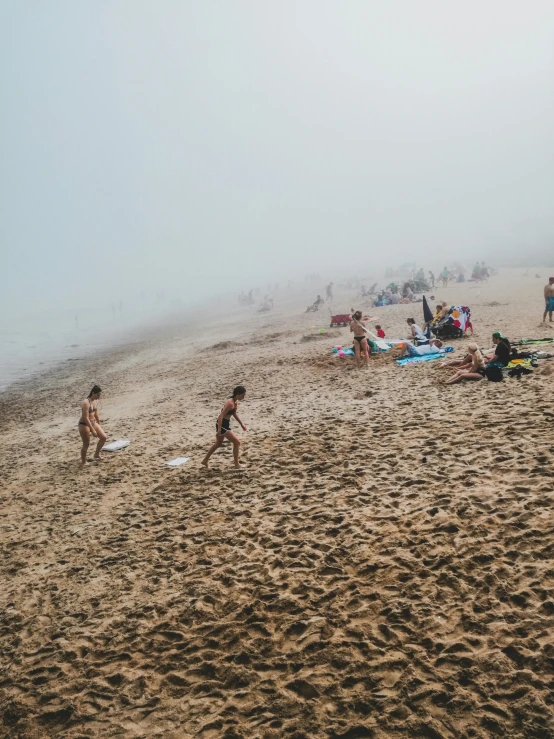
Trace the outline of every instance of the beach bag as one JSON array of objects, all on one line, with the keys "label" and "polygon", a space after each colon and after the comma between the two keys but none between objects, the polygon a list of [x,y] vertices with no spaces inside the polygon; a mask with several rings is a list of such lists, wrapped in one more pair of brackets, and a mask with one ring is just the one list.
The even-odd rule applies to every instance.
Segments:
[{"label": "beach bag", "polygon": [[503,381],[503,374],[502,370],[503,366],[500,362],[494,362],[487,365],[485,369],[485,375],[487,379],[492,382],[499,382]]}]

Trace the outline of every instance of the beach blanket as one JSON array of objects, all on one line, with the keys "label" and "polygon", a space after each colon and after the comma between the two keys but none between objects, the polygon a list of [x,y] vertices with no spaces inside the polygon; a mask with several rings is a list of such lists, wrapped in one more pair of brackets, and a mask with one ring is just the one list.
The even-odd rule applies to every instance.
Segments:
[{"label": "beach blanket", "polygon": [[448,353],[454,351],[453,347],[446,347],[443,349],[437,350],[437,352],[430,354],[422,355],[424,356],[406,357],[395,361],[400,366],[407,364],[412,364],[425,362],[434,360],[439,358],[443,358]]},{"label": "beach blanket", "polygon": [[547,337],[549,338],[535,339],[525,339],[515,340],[511,342],[511,346],[538,346],[540,345],[554,343],[554,338]]}]

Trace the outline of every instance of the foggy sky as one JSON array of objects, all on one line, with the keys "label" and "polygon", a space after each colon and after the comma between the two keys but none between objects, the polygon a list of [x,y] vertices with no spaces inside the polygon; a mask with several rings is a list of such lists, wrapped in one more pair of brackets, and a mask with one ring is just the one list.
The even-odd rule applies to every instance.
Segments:
[{"label": "foggy sky", "polygon": [[472,0],[454,4],[441,0],[114,0],[4,0],[0,4],[0,239],[3,257],[1,306],[4,311],[29,301],[34,305],[98,303],[162,287],[184,298],[247,287],[251,281],[339,270],[353,273],[407,257],[424,260],[424,266],[488,250],[519,249],[525,244],[543,244],[554,235],[554,6],[551,0]]}]

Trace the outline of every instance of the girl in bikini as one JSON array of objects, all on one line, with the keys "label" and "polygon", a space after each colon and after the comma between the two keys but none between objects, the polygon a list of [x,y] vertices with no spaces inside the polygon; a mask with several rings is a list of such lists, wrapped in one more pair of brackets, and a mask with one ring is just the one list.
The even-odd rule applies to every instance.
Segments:
[{"label": "girl in bikini", "polygon": [[208,451],[202,463],[207,469],[209,460],[211,456],[223,443],[226,440],[233,444],[233,449],[234,465],[236,469],[240,469],[239,457],[240,441],[236,435],[230,429],[230,421],[232,416],[236,419],[244,431],[247,430],[237,414],[238,402],[243,400],[247,390],[242,386],[237,386],[233,392],[232,398],[226,402],[216,422],[216,441]]},{"label": "girl in bikini", "polygon": [[360,367],[360,358],[362,353],[365,360],[366,366],[369,366],[369,356],[371,352],[371,347],[364,331],[368,317],[362,317],[361,311],[357,311],[352,314],[352,320],[350,324],[350,331],[354,333],[354,348],[357,366]]},{"label": "girl in bikini", "polygon": [[471,364],[468,369],[461,368],[455,369],[453,376],[447,380],[446,380],[444,384],[452,384],[464,380],[482,380],[485,376],[485,364],[483,356],[477,345],[473,343],[468,345],[468,351],[472,358]]},{"label": "girl in bikini", "polygon": [[78,429],[83,443],[81,451],[81,462],[83,467],[86,463],[86,456],[90,441],[91,434],[98,439],[94,459],[100,461],[100,452],[107,438],[105,433],[100,425],[98,410],[98,403],[101,393],[101,388],[96,384],[87,397],[82,401],[81,408],[81,417],[78,423]]}]

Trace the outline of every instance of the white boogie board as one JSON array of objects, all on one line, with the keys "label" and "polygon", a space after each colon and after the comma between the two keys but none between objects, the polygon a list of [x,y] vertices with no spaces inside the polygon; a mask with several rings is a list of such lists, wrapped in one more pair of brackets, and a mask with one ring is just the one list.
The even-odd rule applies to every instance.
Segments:
[{"label": "white boogie board", "polygon": [[118,440],[108,444],[103,447],[102,451],[117,451],[125,448],[131,444],[130,440]]},{"label": "white boogie board", "polygon": [[189,457],[181,457],[174,459],[166,463],[167,466],[176,467],[181,465],[189,461]]}]

